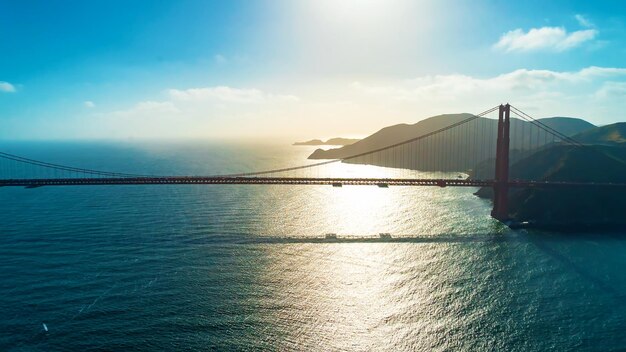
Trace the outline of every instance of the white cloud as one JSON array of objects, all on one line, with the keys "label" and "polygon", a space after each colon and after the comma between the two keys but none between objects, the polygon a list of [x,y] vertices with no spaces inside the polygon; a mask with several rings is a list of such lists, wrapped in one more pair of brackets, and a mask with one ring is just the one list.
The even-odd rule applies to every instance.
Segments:
[{"label": "white cloud", "polygon": [[615,82],[609,81],[611,82],[605,82],[602,86],[594,95],[596,98],[603,99],[610,99],[614,98],[622,100],[622,99],[626,98],[626,82]]},{"label": "white cloud", "polygon": [[93,108],[95,107],[95,103],[91,101],[85,101],[84,104],[85,107],[89,108]]},{"label": "white cloud", "polygon": [[147,99],[124,110],[94,115],[94,121],[89,127],[93,136],[108,137],[162,137],[243,138],[283,137],[296,138],[330,137],[334,135],[366,135],[386,126],[398,123],[413,123],[427,117],[445,113],[465,112],[476,113],[498,104],[508,102],[537,117],[556,116],[571,116],[584,118],[596,124],[604,124],[622,120],[626,109],[626,68],[592,66],[574,71],[520,69],[496,75],[482,77],[463,74],[429,75],[406,79],[395,79],[355,82],[315,82],[300,91],[295,87],[284,87],[286,91],[307,94],[301,101],[293,95],[281,95],[254,88],[236,88],[221,86],[165,90],[160,98]]},{"label": "white cloud", "polygon": [[593,66],[588,67],[581,70],[576,74],[575,72],[573,75],[578,76],[589,79],[589,78],[606,77],[626,75],[626,68],[612,68]]},{"label": "white cloud", "polygon": [[15,86],[8,82],[4,81],[0,81],[0,92],[7,92],[11,93],[16,91]]},{"label": "white cloud", "polygon": [[291,121],[290,117],[296,115],[295,111],[300,108],[300,104],[293,104],[300,99],[292,95],[282,95],[269,93],[255,88],[240,89],[222,86],[185,89],[170,89],[163,92],[165,98],[141,101],[125,109],[94,114],[90,126],[91,136],[104,136],[149,138],[176,137],[201,137],[210,136],[222,138],[226,135],[239,135],[244,134],[255,136],[262,130],[276,132],[273,124],[264,121],[281,121],[280,125],[288,125]]},{"label": "white cloud", "polygon": [[383,94],[400,100],[429,99],[437,99],[445,96],[458,97],[465,93],[487,92],[491,93],[495,92],[520,93],[534,91],[544,91],[567,86],[574,87],[579,84],[593,84],[608,78],[626,77],[626,68],[616,68],[591,66],[577,71],[563,71],[519,69],[493,77],[481,78],[458,74],[426,76],[419,77],[391,86],[369,86],[358,82],[352,83],[353,87],[367,93],[378,95]]},{"label": "white cloud", "polygon": [[293,95],[284,95],[267,93],[257,89],[241,89],[224,86],[218,86],[214,87],[195,88],[183,90],[173,89],[168,90],[168,94],[173,100],[180,101],[218,101],[232,103],[260,103],[280,101],[297,101],[300,99]]},{"label": "white cloud", "polygon": [[560,52],[579,46],[583,43],[594,39],[598,34],[597,29],[588,29],[576,31],[569,33],[562,27],[543,27],[530,29],[527,33],[520,29],[516,29],[503,34],[494,46],[495,49],[502,50],[506,52],[520,52],[540,50],[548,50]]},{"label": "white cloud", "polygon": [[351,83],[353,90],[364,96],[367,104],[393,106],[402,114],[412,109],[426,116],[454,112],[476,112],[500,103],[509,102],[520,107],[529,108],[540,116],[573,116],[585,118],[597,123],[610,123],[623,118],[626,105],[626,68],[600,67],[592,66],[575,71],[564,71],[520,69],[490,77],[478,77],[459,74],[423,76],[408,80],[399,80],[389,81],[384,84],[367,84],[360,82]]},{"label": "white cloud", "polygon": [[581,26],[589,28],[590,27],[594,27],[593,23],[585,16],[581,14],[577,14],[576,13],[575,18]]},{"label": "white cloud", "polygon": [[[181,111],[172,102],[166,101],[145,100],[137,103],[129,108],[121,110],[106,112],[99,112],[90,114],[91,118],[88,125],[80,127],[81,132],[87,138],[156,138],[182,136],[186,128],[192,129],[197,126],[187,126],[185,122],[185,118]],[[71,132],[71,127],[79,124],[71,124],[64,133]]]},{"label": "white cloud", "polygon": [[175,113],[179,112],[178,108],[171,102],[165,101],[166,102],[152,101],[142,101],[137,104],[134,108],[135,111],[145,111],[152,112],[156,111],[163,112]]},{"label": "white cloud", "polygon": [[113,112],[113,115],[118,116],[132,117],[137,116],[149,116],[152,114],[157,114],[168,115],[177,114],[181,111],[171,102],[167,101],[143,101],[136,104],[132,107],[125,110],[121,110]]}]

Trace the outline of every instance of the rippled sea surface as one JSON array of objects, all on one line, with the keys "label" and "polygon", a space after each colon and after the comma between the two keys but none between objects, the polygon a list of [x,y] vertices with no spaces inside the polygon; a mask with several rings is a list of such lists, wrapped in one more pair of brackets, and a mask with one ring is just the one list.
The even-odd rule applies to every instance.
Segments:
[{"label": "rippled sea surface", "polygon": [[[582,350],[608,351],[626,347],[626,234],[566,234],[509,230],[489,217],[491,202],[474,197],[472,188],[283,186],[235,185],[213,186],[111,186],[20,188],[0,188],[0,351],[173,350],[325,350],[336,351],[497,350],[509,351]],[[85,167],[137,173],[202,175],[246,171],[303,164],[313,148],[284,145],[248,145],[170,142],[166,143],[2,143],[2,150],[37,159]],[[362,174],[391,175],[396,171],[366,166],[340,164],[329,166],[344,175]],[[338,240],[323,240],[326,233],[336,233]],[[378,233],[390,233],[391,239],[378,239]]]}]

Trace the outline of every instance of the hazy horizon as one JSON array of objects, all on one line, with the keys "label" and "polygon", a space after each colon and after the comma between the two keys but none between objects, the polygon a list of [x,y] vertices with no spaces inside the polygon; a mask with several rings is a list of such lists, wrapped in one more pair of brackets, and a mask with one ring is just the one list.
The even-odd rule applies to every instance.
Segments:
[{"label": "hazy horizon", "polygon": [[[317,135],[310,132],[305,132],[298,134],[288,135],[284,134],[252,136],[177,136],[166,135],[160,136],[138,136],[112,137],[108,136],[92,137],[79,136],[69,137],[47,137],[43,136],[37,137],[13,137],[2,138],[6,142],[74,142],[117,143],[194,143],[198,142],[203,143],[268,144],[292,144],[295,142],[305,142],[311,140],[319,140],[326,141],[333,138],[362,139],[368,137],[384,128],[399,125],[412,125],[433,117],[448,115],[456,115],[471,114],[467,112],[449,113],[430,116],[419,118],[414,121],[409,121],[405,122],[401,121],[391,124],[386,124],[382,123],[380,127],[376,127],[371,131],[361,134],[352,134],[352,133]],[[565,116],[547,116],[538,118],[539,120],[544,119],[558,118],[579,119],[589,122],[591,121],[581,117]],[[594,125],[600,127],[616,123],[621,123],[621,121],[611,123]],[[480,118],[491,119],[496,119],[496,116],[484,116]],[[511,120],[522,120],[516,116],[512,116]]]},{"label": "hazy horizon", "polygon": [[34,2],[0,2],[0,30],[11,35],[0,38],[0,50],[11,54],[0,57],[0,108],[3,124],[0,139],[177,139],[182,138],[223,139],[294,139],[366,136],[385,126],[401,123],[414,123],[426,117],[458,111],[474,113],[507,101],[538,117],[573,116],[601,125],[624,120],[626,82],[624,17],[619,2],[595,4],[582,1],[531,2],[498,4],[492,1],[426,1],[390,0],[304,1],[262,0],[219,2],[190,1],[155,3],[150,1]]}]

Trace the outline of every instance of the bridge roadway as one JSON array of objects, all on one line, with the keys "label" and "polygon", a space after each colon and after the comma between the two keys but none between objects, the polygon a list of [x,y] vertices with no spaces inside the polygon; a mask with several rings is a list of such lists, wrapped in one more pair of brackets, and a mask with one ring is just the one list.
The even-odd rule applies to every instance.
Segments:
[{"label": "bridge roadway", "polygon": [[[395,178],[313,178],[281,177],[197,176],[169,176],[167,177],[134,177],[112,178],[63,178],[19,179],[0,179],[0,186],[19,186],[31,188],[47,186],[126,185],[215,185],[238,184],[277,185],[330,185],[334,186],[353,185],[372,185],[381,187],[394,186],[427,186],[450,187],[493,187],[497,182],[493,180],[451,179],[417,179]],[[507,183],[511,187],[626,187],[626,183],[601,183],[579,182],[533,181],[512,180]]]}]

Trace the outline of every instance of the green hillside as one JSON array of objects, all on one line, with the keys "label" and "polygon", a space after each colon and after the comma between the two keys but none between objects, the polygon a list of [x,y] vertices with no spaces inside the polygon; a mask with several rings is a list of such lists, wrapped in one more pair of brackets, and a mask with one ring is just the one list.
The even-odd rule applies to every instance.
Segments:
[{"label": "green hillside", "polygon": [[[584,188],[573,188],[529,189],[513,190],[510,195],[510,216],[516,220],[532,220],[544,224],[583,224],[587,225],[626,224],[626,188],[606,188],[589,186]],[[511,178],[554,181],[575,181],[597,183],[626,183],[626,148],[620,147],[599,146],[578,148],[559,145],[540,152],[515,164],[511,170]]]},{"label": "green hillside", "polygon": [[613,145],[617,145],[626,143],[626,122],[617,123],[600,127],[585,131],[574,136],[575,139],[584,143],[602,144]]}]

